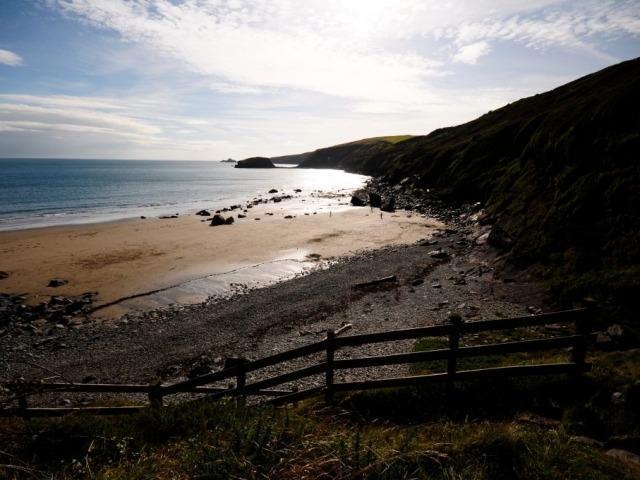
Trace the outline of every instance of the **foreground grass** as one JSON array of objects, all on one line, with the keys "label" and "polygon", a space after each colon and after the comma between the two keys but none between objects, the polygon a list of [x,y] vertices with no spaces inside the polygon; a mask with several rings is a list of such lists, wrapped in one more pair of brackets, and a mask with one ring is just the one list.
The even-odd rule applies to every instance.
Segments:
[{"label": "foreground grass", "polygon": [[460,384],[456,401],[446,401],[442,389],[396,389],[343,396],[338,405],[327,408],[316,400],[294,407],[278,409],[268,406],[250,407],[237,400],[183,404],[147,410],[133,416],[104,418],[79,414],[60,419],[0,420],[0,479],[21,478],[200,478],[276,478],[280,479],[321,478],[455,479],[634,478],[629,473],[606,457],[603,449],[575,442],[574,435],[586,435],[615,446],[640,438],[638,415],[633,409],[612,405],[611,394],[633,384],[640,371],[640,351],[599,354],[594,359],[594,371],[583,379],[559,378]]}]

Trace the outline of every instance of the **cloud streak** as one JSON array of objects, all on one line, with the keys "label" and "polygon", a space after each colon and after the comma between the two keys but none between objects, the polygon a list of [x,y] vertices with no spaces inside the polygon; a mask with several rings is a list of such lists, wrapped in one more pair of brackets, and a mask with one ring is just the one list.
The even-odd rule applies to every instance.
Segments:
[{"label": "cloud streak", "polygon": [[23,59],[19,56],[11,51],[0,49],[0,64],[3,64],[11,66],[19,66],[23,65]]}]

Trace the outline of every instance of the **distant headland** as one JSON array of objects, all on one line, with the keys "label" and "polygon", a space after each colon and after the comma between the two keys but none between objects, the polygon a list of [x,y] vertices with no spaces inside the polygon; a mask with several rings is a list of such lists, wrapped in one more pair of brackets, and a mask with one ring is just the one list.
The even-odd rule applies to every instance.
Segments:
[{"label": "distant headland", "polygon": [[265,157],[253,157],[244,160],[238,161],[235,166],[235,168],[276,168],[270,159]]}]

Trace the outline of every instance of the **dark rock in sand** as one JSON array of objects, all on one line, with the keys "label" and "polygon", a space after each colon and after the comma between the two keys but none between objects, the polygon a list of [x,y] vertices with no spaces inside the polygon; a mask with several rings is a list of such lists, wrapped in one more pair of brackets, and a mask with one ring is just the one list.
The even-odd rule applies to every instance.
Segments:
[{"label": "dark rock in sand", "polygon": [[380,208],[382,205],[382,197],[376,193],[372,192],[369,192],[369,202],[371,207],[376,208]]},{"label": "dark rock in sand", "polygon": [[216,226],[223,225],[226,223],[225,219],[222,215],[218,214],[217,214],[213,216],[211,220],[210,226]]},{"label": "dark rock in sand", "polygon": [[68,280],[60,279],[54,279],[49,282],[48,287],[55,288],[68,284]]},{"label": "dark rock in sand", "polygon": [[300,193],[303,191],[300,189],[294,189],[294,192],[296,193]]},{"label": "dark rock in sand", "polygon": [[433,258],[439,259],[443,259],[448,257],[448,253],[447,252],[442,250],[438,250],[438,251],[431,252],[430,255]]},{"label": "dark rock in sand", "polygon": [[272,189],[267,192],[271,194],[275,193],[278,193],[278,190],[276,189]]},{"label": "dark rock in sand", "polygon": [[225,223],[226,225],[230,225],[234,223],[235,220],[234,217],[230,216],[231,217],[226,218]]},{"label": "dark rock in sand", "polygon": [[211,213],[209,211],[205,210],[202,210],[198,212],[194,215],[203,216],[211,216]]},{"label": "dark rock in sand", "polygon": [[394,212],[395,210],[395,198],[393,197],[389,197],[384,200],[384,201],[381,207],[380,206],[381,211],[390,212]]},{"label": "dark rock in sand", "polygon": [[239,219],[246,218],[246,215],[242,214],[238,214],[238,217]]},{"label": "dark rock in sand", "polygon": [[209,373],[212,371],[211,367],[208,365],[199,365],[194,368],[188,373],[188,378],[192,379]]},{"label": "dark rock in sand", "polygon": [[354,206],[365,206],[366,204],[366,202],[358,196],[355,195],[351,197],[351,201],[349,202]]},{"label": "dark rock in sand", "polygon": [[0,271],[0,279],[5,279],[9,277],[10,275],[9,273],[2,271]]}]

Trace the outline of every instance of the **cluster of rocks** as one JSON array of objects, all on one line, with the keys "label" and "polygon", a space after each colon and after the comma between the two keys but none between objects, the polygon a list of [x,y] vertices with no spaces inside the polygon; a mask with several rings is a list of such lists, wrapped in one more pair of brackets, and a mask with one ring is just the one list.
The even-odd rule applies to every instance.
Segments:
[{"label": "cluster of rocks", "polygon": [[[236,215],[238,219],[246,218],[249,209],[261,204],[275,203],[279,203],[285,200],[292,199],[294,195],[288,194],[283,194],[266,198],[255,198],[246,202],[246,205],[233,205],[217,210],[213,213],[205,209],[199,211],[194,215],[205,217],[211,217],[209,226],[231,225],[235,222],[235,218],[231,216],[226,217],[222,214],[227,212],[242,211]],[[268,193],[270,194],[279,193],[277,189],[271,189]],[[293,193],[301,193],[302,189],[295,189]]]},{"label": "cluster of rocks", "polygon": [[80,296],[71,298],[60,296],[51,296],[49,302],[42,302],[36,305],[26,305],[26,297],[19,295],[0,294],[0,337],[7,335],[13,336],[30,335],[45,335],[56,329],[61,330],[69,328],[77,328],[84,323],[85,316],[94,309],[93,302],[98,292],[89,292]]},{"label": "cluster of rocks", "polygon": [[382,211],[391,212],[401,210],[413,212],[433,218],[452,226],[465,227],[475,223],[481,215],[482,206],[479,202],[472,204],[454,205],[449,201],[444,200],[429,190],[417,186],[420,179],[417,175],[403,179],[399,184],[392,184],[382,177],[375,177],[370,179],[364,188],[354,193],[351,199],[351,204],[355,206],[369,206],[373,208],[378,208]]}]

